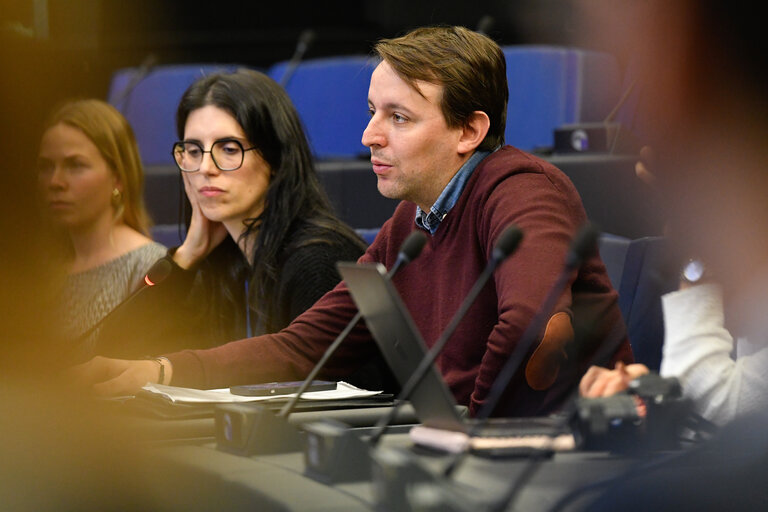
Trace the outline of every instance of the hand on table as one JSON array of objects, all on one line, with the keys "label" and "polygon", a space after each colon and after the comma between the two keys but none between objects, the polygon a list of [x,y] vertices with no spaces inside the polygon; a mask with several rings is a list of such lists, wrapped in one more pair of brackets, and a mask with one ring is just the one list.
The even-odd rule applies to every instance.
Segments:
[{"label": "hand on table", "polygon": [[[98,396],[114,396],[135,395],[145,384],[158,382],[160,374],[159,362],[152,360],[127,360],[113,359],[97,356],[87,362],[73,367],[69,371],[75,385],[89,389]],[[165,381],[170,382],[170,365],[165,365]]]}]

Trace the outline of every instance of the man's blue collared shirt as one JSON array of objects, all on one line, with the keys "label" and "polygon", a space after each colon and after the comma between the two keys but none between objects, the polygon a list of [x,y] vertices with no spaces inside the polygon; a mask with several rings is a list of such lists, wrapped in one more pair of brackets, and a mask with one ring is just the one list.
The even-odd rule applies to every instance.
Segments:
[{"label": "man's blue collared shirt", "polygon": [[435,233],[441,222],[458,200],[475,168],[483,159],[492,152],[486,151],[476,151],[462,166],[446,186],[436,201],[431,207],[429,212],[426,212],[417,206],[416,216],[415,221],[417,226],[427,231],[431,234]]}]

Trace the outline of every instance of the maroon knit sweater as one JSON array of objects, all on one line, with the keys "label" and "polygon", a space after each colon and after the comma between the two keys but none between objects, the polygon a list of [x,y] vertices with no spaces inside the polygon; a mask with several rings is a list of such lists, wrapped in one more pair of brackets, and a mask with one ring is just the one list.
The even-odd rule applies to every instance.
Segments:
[{"label": "maroon knit sweater", "polygon": [[[429,347],[433,345],[484,268],[499,235],[512,222],[525,233],[518,250],[496,269],[493,280],[485,287],[436,362],[458,403],[470,406],[471,414],[482,404],[494,380],[561,271],[573,235],[587,219],[579,196],[569,179],[553,165],[507,145],[479,163],[455,206],[450,210],[417,259],[400,270],[393,281]],[[357,311],[343,281],[280,333],[232,342],[214,349],[185,351],[168,355],[173,365],[173,385],[209,388],[251,383],[303,378]],[[533,389],[523,367],[514,378],[495,414],[505,416],[546,414],[559,408],[568,388],[575,386],[601,343],[613,342],[618,347],[611,360],[633,361],[616,297],[598,254],[587,259],[560,300],[556,310],[570,314],[577,339],[566,348],[568,359],[561,365],[553,384],[546,389]],[[400,246],[414,228],[416,204],[402,201],[359,262],[379,262],[391,269]],[[343,379],[373,354],[373,342],[367,329],[362,322],[343,344],[324,370],[324,378]]]}]

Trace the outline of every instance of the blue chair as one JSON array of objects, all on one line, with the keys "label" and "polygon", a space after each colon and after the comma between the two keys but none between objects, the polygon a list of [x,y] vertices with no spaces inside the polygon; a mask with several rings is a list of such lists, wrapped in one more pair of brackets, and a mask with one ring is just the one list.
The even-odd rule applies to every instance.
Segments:
[{"label": "blue chair", "polygon": [[[376,63],[368,56],[341,56],[339,57],[305,60],[295,68],[284,86],[296,108],[304,125],[313,155],[318,159],[357,158],[369,152],[361,142],[362,133],[368,124],[367,97],[370,78]],[[288,60],[273,65],[266,73],[280,83],[286,72],[292,71]]]},{"label": "blue chair", "polygon": [[150,235],[153,240],[169,248],[180,246],[183,242],[187,228],[183,225],[175,224],[158,224],[150,227]]},{"label": "blue chair", "polygon": [[380,228],[359,228],[355,230],[360,237],[369,245],[373,242],[378,233]]},{"label": "blue chair", "polygon": [[134,130],[144,166],[159,165],[173,165],[171,154],[171,146],[177,139],[175,123],[175,116],[179,101],[186,90],[194,81],[207,74],[217,71],[234,71],[238,66],[221,66],[213,64],[158,65],[153,68],[126,68],[118,70],[113,74],[108,95],[108,102],[117,108],[127,119]]},{"label": "blue chair", "polygon": [[566,47],[523,45],[502,46],[506,60],[509,97],[505,137],[506,143],[528,151],[538,148],[554,146],[554,129],[565,124],[603,121],[620,99],[621,74],[617,60],[611,55],[605,53]]},{"label": "blue chair", "polygon": [[619,290],[624,268],[626,256],[631,240],[626,237],[606,233],[602,233],[598,240],[598,249],[600,256],[606,267],[609,278],[614,289]]},{"label": "blue chair", "polygon": [[646,237],[632,240],[627,249],[619,289],[619,305],[627,327],[630,341],[636,361],[644,364],[652,370],[658,371],[660,366],[664,336],[664,324],[661,303],[661,296],[677,289],[679,284],[678,263],[671,250],[668,240],[663,237]]}]

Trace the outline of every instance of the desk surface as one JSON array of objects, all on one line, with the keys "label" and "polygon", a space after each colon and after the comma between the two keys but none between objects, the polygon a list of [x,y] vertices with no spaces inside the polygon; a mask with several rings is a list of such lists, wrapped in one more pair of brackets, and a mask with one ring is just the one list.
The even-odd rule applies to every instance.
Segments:
[{"label": "desk surface", "polygon": [[[152,458],[158,462],[153,471],[153,481],[162,487],[168,502],[160,504],[158,509],[219,510],[367,511],[376,509],[376,487],[370,480],[330,485],[318,482],[304,475],[304,453],[243,457],[218,451],[213,443],[194,446],[173,446],[158,448]],[[512,510],[536,511],[549,509],[569,490],[618,473],[632,464],[634,459],[599,453],[574,452],[557,454],[553,458],[545,460],[518,498]],[[454,477],[453,490],[464,496],[475,496],[482,501],[501,495],[526,467],[525,459],[489,459],[469,457]],[[411,444],[406,434],[394,434],[383,437],[383,446],[406,448]],[[428,467],[439,468],[446,462],[444,456],[420,453],[417,459]]]}]

